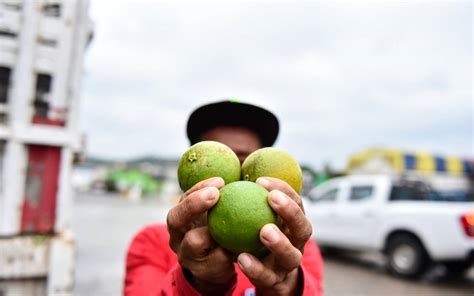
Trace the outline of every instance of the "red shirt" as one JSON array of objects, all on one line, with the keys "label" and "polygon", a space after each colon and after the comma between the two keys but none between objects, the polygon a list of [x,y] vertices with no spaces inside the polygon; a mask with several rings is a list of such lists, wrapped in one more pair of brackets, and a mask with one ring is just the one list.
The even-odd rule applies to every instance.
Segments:
[{"label": "red shirt", "polygon": [[[201,295],[187,281],[184,276],[181,266],[178,264],[176,255],[169,246],[169,234],[165,225],[154,224],[146,227],[137,234],[132,241],[127,254],[126,263],[126,272],[124,286],[124,295],[184,295],[188,296],[197,295]],[[311,240],[306,244],[302,261],[301,268],[303,275],[304,286],[303,295],[322,295],[322,286],[323,264],[322,258],[319,250],[316,244]],[[237,278],[236,282],[226,295],[240,295],[244,296],[255,295],[255,291],[254,287],[249,280],[240,270],[236,263]]]}]

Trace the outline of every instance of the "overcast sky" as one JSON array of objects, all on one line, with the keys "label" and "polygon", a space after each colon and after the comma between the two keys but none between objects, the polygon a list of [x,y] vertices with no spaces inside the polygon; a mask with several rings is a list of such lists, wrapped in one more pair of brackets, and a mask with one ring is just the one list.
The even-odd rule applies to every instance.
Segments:
[{"label": "overcast sky", "polygon": [[87,154],[121,159],[145,154],[149,155],[178,157],[189,147],[185,132],[186,119],[190,112],[202,103],[233,97],[266,107],[276,113],[280,120],[281,130],[276,146],[287,150],[299,160],[318,169],[326,162],[337,168],[343,168],[350,154],[371,147],[383,147],[473,158],[473,75],[472,71],[473,9],[471,2],[395,2],[355,4],[340,2],[248,3],[166,4],[155,1],[91,1],[91,15],[95,23],[94,39],[86,55],[81,111],[81,128],[87,135]]}]

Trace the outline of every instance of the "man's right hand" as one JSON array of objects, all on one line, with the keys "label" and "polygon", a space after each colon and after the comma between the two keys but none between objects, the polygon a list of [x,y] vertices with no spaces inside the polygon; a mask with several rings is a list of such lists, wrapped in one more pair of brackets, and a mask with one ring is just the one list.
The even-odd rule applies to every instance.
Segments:
[{"label": "man's right hand", "polygon": [[199,182],[186,192],[182,196],[179,203],[168,212],[167,221],[168,230],[170,234],[170,246],[178,256],[178,260],[190,284],[199,291],[206,294],[220,294],[230,288],[231,283],[236,277],[236,273],[233,262],[233,255],[216,244],[208,232],[206,212],[216,204],[219,198],[219,189],[224,186],[224,180],[219,177],[215,177]]}]

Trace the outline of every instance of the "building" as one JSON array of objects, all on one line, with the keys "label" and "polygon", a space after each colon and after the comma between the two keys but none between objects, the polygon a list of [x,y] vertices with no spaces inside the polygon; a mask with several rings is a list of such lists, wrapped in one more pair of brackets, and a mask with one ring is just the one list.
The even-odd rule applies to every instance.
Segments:
[{"label": "building", "polygon": [[71,295],[73,291],[74,249],[74,237],[70,230],[72,204],[71,172],[74,156],[82,151],[83,141],[78,128],[78,110],[84,53],[92,37],[92,23],[88,15],[89,1],[85,0],[1,0],[0,5],[0,295]]}]

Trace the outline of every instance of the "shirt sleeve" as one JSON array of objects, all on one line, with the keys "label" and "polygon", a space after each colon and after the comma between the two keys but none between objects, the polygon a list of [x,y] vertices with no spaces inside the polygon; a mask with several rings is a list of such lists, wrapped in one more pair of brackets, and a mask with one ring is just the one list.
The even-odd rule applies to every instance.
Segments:
[{"label": "shirt sleeve", "polygon": [[323,260],[319,249],[317,245],[313,240],[309,240],[306,245],[304,251],[301,267],[302,272],[303,276],[303,296],[307,296],[322,295],[323,293],[322,278],[323,280]]},{"label": "shirt sleeve", "polygon": [[201,295],[188,282],[184,276],[181,266],[177,262],[176,256],[169,246],[169,236],[165,225],[153,225],[145,228],[138,233],[133,239],[129,247],[126,258],[126,271],[123,290],[123,294],[129,296],[138,296],[145,295],[149,296],[156,295],[183,295],[196,296]]}]

